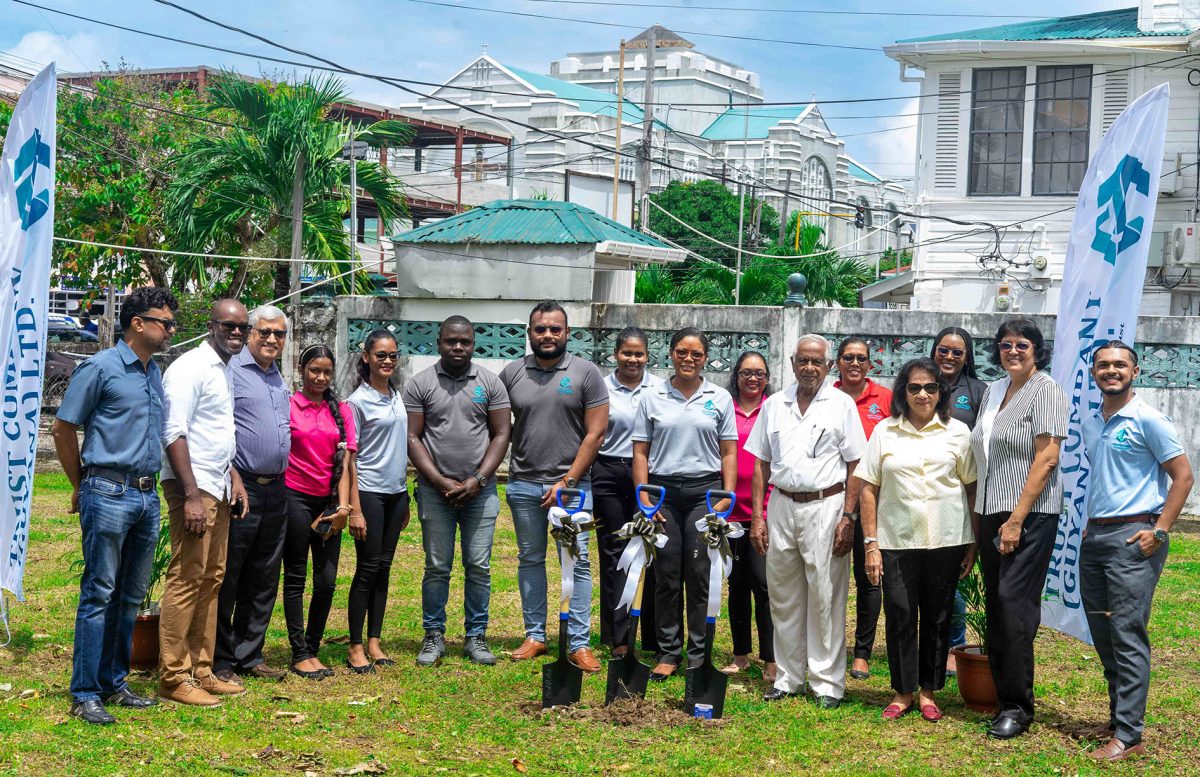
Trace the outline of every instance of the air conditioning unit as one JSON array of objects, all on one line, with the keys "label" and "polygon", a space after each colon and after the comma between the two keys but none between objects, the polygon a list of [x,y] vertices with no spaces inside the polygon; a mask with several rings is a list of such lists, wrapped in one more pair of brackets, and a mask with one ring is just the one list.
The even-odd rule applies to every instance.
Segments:
[{"label": "air conditioning unit", "polygon": [[1167,232],[1163,250],[1163,267],[1200,267],[1200,225],[1193,223],[1179,223],[1171,226]]}]

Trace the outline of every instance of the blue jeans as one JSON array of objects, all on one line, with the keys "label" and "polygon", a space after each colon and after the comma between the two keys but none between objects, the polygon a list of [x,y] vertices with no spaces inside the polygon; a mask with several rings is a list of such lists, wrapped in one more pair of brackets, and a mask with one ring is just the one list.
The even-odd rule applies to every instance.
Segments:
[{"label": "blue jeans", "polygon": [[133,627],[147,588],[150,569],[159,533],[161,508],[157,491],[143,491],[99,477],[87,477],[80,485],[79,500],[84,566],[74,636],[74,655],[70,692],[75,702],[102,699],[127,688]]},{"label": "blue jeans", "polygon": [[[512,513],[518,548],[518,579],[526,638],[546,643],[547,591],[546,558],[548,525],[547,509],[540,506],[543,497],[552,485],[519,480],[509,480],[505,497]],[[574,591],[570,602],[568,623],[569,649],[573,651],[589,646],[592,585],[586,533],[579,535],[579,557],[576,561],[574,573]],[[590,482],[582,481],[578,487],[586,492],[584,510],[592,510],[592,491]]]},{"label": "blue jeans", "polygon": [[447,501],[440,492],[422,479],[418,483],[416,493],[425,559],[425,566],[422,584],[423,627],[425,631],[445,633],[446,613],[450,577],[454,559],[456,528],[461,527],[462,560],[465,573],[464,600],[464,630],[467,637],[485,636],[488,624],[491,581],[490,562],[496,521],[499,511],[499,499],[495,482],[485,487],[466,505],[456,506]]}]

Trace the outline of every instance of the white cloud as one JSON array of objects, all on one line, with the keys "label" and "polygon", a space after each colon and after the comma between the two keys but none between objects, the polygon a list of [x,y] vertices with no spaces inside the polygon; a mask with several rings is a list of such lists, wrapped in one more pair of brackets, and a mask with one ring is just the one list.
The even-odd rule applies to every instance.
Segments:
[{"label": "white cloud", "polygon": [[[896,106],[894,115],[880,120],[880,129],[889,131],[848,139],[848,144],[852,148],[851,153],[884,177],[911,177],[915,171],[917,129],[919,101],[916,97],[902,102],[891,104]],[[859,150],[857,155],[853,149],[855,145]]]},{"label": "white cloud", "polygon": [[5,51],[7,55],[15,59],[14,65],[26,70],[40,69],[52,61],[56,62],[59,73],[74,71],[87,71],[100,69],[105,57],[100,42],[95,36],[84,33],[75,34],[65,39],[51,32],[35,31],[24,35],[14,47]]}]

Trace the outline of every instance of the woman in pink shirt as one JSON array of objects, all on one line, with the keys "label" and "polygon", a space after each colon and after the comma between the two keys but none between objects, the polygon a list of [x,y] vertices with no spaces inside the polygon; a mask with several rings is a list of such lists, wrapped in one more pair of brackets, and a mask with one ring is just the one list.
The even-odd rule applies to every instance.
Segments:
[{"label": "woman in pink shirt", "polygon": [[[748,667],[752,643],[752,600],[754,619],[757,625],[764,680],[774,682],[776,675],[773,646],[773,626],[768,595],[765,557],[751,547],[748,531],[740,537],[729,541],[734,560],[729,580],[729,615],[733,644],[733,662],[722,670],[732,675]],[[769,369],[763,354],[748,350],[740,356],[734,366],[729,388],[734,401],[738,440],[738,471],[735,508],[729,519],[748,526],[751,519],[751,486],[756,458],[743,448],[757,419],[763,400],[771,393]]]},{"label": "woman in pink shirt", "polygon": [[[322,344],[305,348],[300,357],[302,388],[290,397],[291,448],[285,478],[288,507],[288,520],[284,552],[283,603],[292,656],[291,671],[307,679],[319,680],[334,673],[316,658],[332,602],[341,544],[341,534],[351,510],[352,499],[357,500],[352,457],[357,448],[353,412],[347,404],[338,402],[331,387],[334,379],[334,353]],[[306,628],[303,600],[310,551],[312,557],[313,581]]]}]

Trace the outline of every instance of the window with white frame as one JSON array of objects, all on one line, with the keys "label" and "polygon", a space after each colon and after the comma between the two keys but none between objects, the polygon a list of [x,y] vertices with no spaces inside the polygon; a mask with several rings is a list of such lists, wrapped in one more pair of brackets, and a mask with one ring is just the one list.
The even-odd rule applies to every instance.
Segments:
[{"label": "window with white frame", "polygon": [[808,221],[828,230],[828,212],[833,191],[831,177],[827,166],[818,156],[812,156],[805,163],[801,170],[800,181],[801,212],[815,214],[803,217]]},{"label": "window with white frame", "polygon": [[1026,68],[1022,67],[977,69],[973,72],[968,191],[970,195],[1020,195],[1021,173]]},{"label": "window with white frame", "polygon": [[1078,193],[1088,163],[1092,65],[1037,67],[1036,95],[1033,137],[1033,168],[1032,191],[1033,195],[1073,195]]}]

